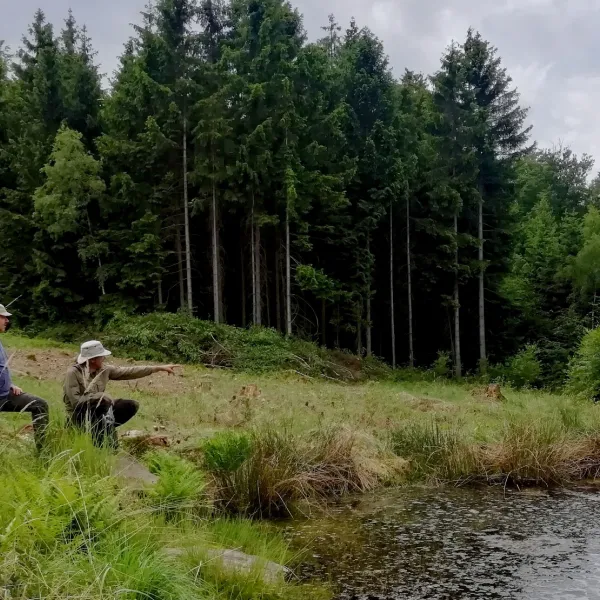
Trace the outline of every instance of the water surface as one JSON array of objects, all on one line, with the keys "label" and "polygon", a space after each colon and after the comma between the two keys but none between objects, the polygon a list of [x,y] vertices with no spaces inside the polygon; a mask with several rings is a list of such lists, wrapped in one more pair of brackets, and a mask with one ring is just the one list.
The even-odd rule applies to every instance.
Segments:
[{"label": "water surface", "polygon": [[443,600],[514,599],[541,600],[600,599],[600,494],[574,491],[518,493],[495,489],[403,489],[346,501],[320,515],[288,525],[286,530],[295,545],[309,547],[309,558],[299,571],[300,578],[329,580],[335,585],[338,600],[430,599]]}]

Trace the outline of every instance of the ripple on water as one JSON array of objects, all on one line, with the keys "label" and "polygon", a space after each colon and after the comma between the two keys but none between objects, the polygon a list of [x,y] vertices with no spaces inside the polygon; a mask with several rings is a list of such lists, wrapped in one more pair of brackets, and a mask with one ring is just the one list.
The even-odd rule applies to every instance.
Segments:
[{"label": "ripple on water", "polygon": [[318,518],[294,523],[285,530],[295,544],[310,547],[312,556],[300,569],[301,578],[331,580],[336,587],[338,600],[463,600],[492,599],[555,600],[586,599],[600,600],[600,495],[572,492],[549,494],[507,494],[494,490],[434,490],[413,489],[389,492],[383,497],[369,497],[337,506]]}]

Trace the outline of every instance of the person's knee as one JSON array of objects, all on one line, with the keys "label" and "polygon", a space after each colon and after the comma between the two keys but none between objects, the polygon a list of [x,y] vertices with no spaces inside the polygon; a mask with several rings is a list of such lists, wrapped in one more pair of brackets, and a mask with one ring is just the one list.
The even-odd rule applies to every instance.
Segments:
[{"label": "person's knee", "polygon": [[121,399],[116,402],[115,406],[116,412],[120,413],[125,414],[131,417],[137,414],[139,410],[140,405],[136,400],[126,399]]},{"label": "person's knee", "polygon": [[22,409],[23,412],[29,412],[37,414],[48,414],[49,408],[47,401],[41,398],[31,394],[24,394],[23,399],[26,404]]},{"label": "person's knee", "polygon": [[41,415],[45,415],[49,413],[49,407],[47,401],[39,397],[35,397],[31,404],[31,411]]}]

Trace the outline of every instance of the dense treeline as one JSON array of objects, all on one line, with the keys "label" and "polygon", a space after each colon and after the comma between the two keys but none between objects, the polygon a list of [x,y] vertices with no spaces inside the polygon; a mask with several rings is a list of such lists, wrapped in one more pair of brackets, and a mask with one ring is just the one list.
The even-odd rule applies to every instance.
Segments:
[{"label": "dense treeline", "polygon": [[308,44],[299,13],[283,0],[160,0],[143,15],[125,49],[109,89],[104,91],[89,37],[70,14],[59,34],[39,11],[16,54],[0,53],[0,287],[4,301],[20,296],[19,310],[29,322],[96,320],[103,323],[118,311],[183,310],[221,323],[268,326],[335,346],[380,355],[397,364],[430,365],[440,352],[449,354],[456,374],[504,361],[526,347],[543,362],[544,374],[559,381],[584,331],[598,322],[596,300],[600,277],[600,213],[596,210],[598,184],[588,183],[593,162],[564,148],[540,151],[534,147],[519,96],[494,47],[474,31],[444,51],[438,72],[429,77],[406,71],[398,81],[391,73],[381,41],[353,21],[344,33],[332,15],[319,42]]}]

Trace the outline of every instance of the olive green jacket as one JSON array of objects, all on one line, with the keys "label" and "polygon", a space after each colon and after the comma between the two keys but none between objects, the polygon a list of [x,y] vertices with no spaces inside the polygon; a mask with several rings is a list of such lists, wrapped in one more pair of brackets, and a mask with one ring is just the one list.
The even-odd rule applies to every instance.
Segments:
[{"label": "olive green jacket", "polygon": [[90,374],[87,370],[87,365],[76,365],[69,368],[67,372],[64,384],[64,400],[68,412],[72,413],[78,404],[86,403],[90,401],[99,401],[103,398],[111,398],[105,392],[109,380],[131,380],[143,378],[157,372],[157,367],[151,366],[127,367],[119,367],[106,364],[101,370],[94,374]]}]

